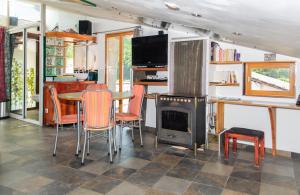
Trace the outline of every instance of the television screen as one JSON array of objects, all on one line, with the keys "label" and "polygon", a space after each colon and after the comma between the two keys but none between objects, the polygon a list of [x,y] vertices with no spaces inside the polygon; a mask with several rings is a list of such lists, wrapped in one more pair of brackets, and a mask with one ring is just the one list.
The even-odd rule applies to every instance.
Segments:
[{"label": "television screen", "polygon": [[148,36],[142,37],[138,37],[132,38],[132,64],[135,66],[166,66],[168,63],[168,37],[167,33],[162,35]]}]

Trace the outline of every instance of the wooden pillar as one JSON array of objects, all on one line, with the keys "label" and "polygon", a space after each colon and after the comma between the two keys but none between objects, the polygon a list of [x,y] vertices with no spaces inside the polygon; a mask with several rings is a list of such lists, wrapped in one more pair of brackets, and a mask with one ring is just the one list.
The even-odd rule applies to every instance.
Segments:
[{"label": "wooden pillar", "polygon": [[223,131],[224,127],[224,103],[222,102],[217,102],[217,106],[216,121],[216,134],[218,134]]},{"label": "wooden pillar", "polygon": [[276,108],[272,107],[268,107],[269,114],[271,127],[272,137],[272,155],[275,156],[276,154]]}]

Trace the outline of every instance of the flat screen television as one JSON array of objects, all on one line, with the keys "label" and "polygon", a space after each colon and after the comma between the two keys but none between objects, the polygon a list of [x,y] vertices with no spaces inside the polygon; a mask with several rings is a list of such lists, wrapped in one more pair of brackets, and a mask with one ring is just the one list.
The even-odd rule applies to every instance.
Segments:
[{"label": "flat screen television", "polygon": [[162,66],[166,66],[168,63],[168,34],[164,34],[162,35],[148,36],[132,38],[132,64],[135,66],[145,66],[149,67]]}]

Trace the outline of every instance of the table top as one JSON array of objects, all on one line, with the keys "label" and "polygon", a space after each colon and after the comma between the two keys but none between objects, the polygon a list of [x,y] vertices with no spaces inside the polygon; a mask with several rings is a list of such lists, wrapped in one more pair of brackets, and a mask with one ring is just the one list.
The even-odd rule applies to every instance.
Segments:
[{"label": "table top", "polygon": [[214,103],[220,103],[236,105],[252,106],[261,107],[267,107],[278,108],[287,109],[300,110],[300,106],[295,105],[297,104],[287,103],[269,102],[261,101],[257,101],[239,100],[226,100],[214,98],[212,99],[210,99],[209,102]]},{"label": "table top", "polygon": [[[59,99],[74,101],[79,101],[81,100],[81,96],[83,92],[74,92],[72,93],[64,93],[58,94]],[[128,91],[126,92],[112,92],[113,99],[115,100],[119,100],[128,99],[132,97],[133,97],[133,96],[132,92],[128,92]]]}]

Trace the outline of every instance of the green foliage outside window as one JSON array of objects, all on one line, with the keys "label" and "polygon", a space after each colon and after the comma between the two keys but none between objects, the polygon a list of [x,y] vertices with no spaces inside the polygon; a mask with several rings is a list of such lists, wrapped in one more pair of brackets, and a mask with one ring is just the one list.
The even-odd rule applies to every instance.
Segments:
[{"label": "green foliage outside window", "polygon": [[253,69],[253,72],[260,74],[277,79],[281,80],[282,81],[289,82],[289,69],[285,68],[255,68],[257,69]]}]

